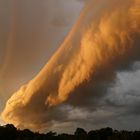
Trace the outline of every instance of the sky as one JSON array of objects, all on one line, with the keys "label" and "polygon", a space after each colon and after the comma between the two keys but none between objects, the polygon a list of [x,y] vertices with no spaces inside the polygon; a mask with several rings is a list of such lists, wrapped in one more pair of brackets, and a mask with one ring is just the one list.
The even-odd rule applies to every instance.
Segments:
[{"label": "sky", "polygon": [[12,123],[21,128],[29,128],[33,130],[47,131],[51,130],[59,132],[72,132],[78,127],[82,127],[87,130],[96,129],[109,126],[118,129],[123,129],[132,130],[139,129],[140,113],[139,109],[140,105],[140,43],[139,39],[140,35],[140,0],[124,0],[124,2],[116,0],[110,0],[98,2],[95,0],[83,1],[85,0],[58,0],[48,0],[44,1],[34,0],[17,0],[9,1],[0,0],[0,64],[0,107],[4,121]]},{"label": "sky", "polygon": [[66,35],[73,25],[83,6],[81,2],[73,0],[70,3],[69,1],[63,2],[66,0],[60,0],[56,8],[56,0],[47,0],[41,2],[37,0],[32,0],[30,1],[26,0],[23,2],[22,0],[16,1],[17,0],[11,1],[0,0],[0,7],[1,11],[0,20],[1,21],[0,26],[1,33],[0,34],[0,68],[1,73],[0,76],[1,80],[0,93],[1,99],[6,98],[6,99],[19,87],[24,83],[31,79],[43,66],[48,60],[48,59],[61,43],[64,39]]}]

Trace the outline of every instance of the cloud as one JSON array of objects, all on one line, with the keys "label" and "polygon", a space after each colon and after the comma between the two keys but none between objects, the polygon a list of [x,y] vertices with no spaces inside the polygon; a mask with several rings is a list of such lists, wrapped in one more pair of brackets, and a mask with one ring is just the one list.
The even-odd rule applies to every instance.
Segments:
[{"label": "cloud", "polygon": [[[2,114],[4,120],[9,123],[12,123],[19,127],[27,127],[31,129],[38,130],[45,127],[49,129],[53,124],[51,123],[58,121],[71,121],[71,119],[80,118],[77,120],[81,120],[83,116],[80,115],[80,108],[90,106],[92,105],[91,109],[92,113],[85,111],[85,116],[91,116],[90,123],[98,121],[104,123],[106,118],[117,116],[118,111],[114,112],[109,108],[103,107],[108,103],[112,103],[111,99],[106,102],[103,100],[105,95],[108,95],[109,88],[114,84],[119,72],[129,69],[132,64],[140,59],[140,49],[139,45],[140,27],[140,13],[139,9],[140,1],[138,0],[133,1],[131,0],[121,2],[117,0],[111,1],[111,0],[100,2],[91,0],[85,7],[79,18],[79,19],[58,50],[57,50],[37,76],[28,83],[24,85],[15,93],[12,96],[7,102],[6,106]],[[68,108],[63,109],[62,106],[68,106],[66,105],[79,107],[76,111]],[[96,120],[97,121],[92,121],[91,117]],[[71,115],[75,112],[75,116]],[[28,113],[28,117],[24,115]],[[62,113],[66,111],[67,113]]]}]

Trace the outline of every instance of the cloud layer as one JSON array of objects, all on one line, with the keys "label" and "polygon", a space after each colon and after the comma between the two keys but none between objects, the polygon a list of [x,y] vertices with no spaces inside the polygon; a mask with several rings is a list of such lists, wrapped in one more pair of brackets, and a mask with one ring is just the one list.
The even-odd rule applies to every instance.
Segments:
[{"label": "cloud layer", "polygon": [[[46,127],[50,128],[55,121],[57,125],[57,121],[62,122],[69,120],[74,120],[76,119],[81,120],[86,117],[89,121],[94,119],[98,122],[104,123],[103,119],[117,115],[107,110],[103,109],[104,102],[99,102],[100,98],[103,98],[108,92],[109,87],[114,83],[117,77],[117,72],[129,69],[134,62],[140,59],[140,49],[139,45],[140,43],[139,39],[140,35],[140,0],[126,0],[122,1],[114,0],[110,0],[99,2],[95,0],[90,0],[83,10],[77,22],[60,47],[54,54],[45,66],[34,79],[22,87],[8,100],[5,108],[2,114],[4,120],[9,123],[12,123],[21,128],[27,127],[35,130]],[[80,110],[73,109],[74,106],[79,107],[83,107],[83,112],[86,107],[90,106],[91,110],[96,110],[96,106],[101,109],[96,111],[96,114],[100,114],[101,118],[96,117],[95,113],[89,115],[89,111],[85,110],[85,116],[80,115]],[[112,101],[106,99],[111,105]],[[24,115],[28,114],[28,116]]]}]

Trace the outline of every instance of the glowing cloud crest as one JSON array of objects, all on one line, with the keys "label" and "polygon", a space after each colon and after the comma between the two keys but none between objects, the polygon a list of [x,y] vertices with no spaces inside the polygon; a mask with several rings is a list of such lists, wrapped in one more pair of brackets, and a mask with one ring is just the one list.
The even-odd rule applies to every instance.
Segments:
[{"label": "glowing cloud crest", "polygon": [[68,36],[60,47],[37,76],[27,84],[21,87],[20,90],[13,94],[13,96],[7,101],[6,106],[2,114],[3,119],[8,123],[12,123],[20,127],[27,127],[33,129],[38,129],[41,127],[46,127],[51,119],[50,114],[53,109],[64,102],[66,102],[72,92],[82,84],[87,81],[90,82],[90,80],[94,81],[94,88],[99,83],[103,81],[112,81],[115,77],[109,78],[113,75],[118,71],[126,68],[133,62],[140,59],[140,40],[139,42],[140,34],[140,0],[124,0],[123,2],[119,0],[110,0],[102,1],[90,0],[81,13],[79,19]]}]

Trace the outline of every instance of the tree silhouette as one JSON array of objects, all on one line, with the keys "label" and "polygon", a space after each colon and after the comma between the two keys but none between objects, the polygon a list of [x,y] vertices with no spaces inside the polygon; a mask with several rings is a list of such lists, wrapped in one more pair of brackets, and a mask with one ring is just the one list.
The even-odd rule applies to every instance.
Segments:
[{"label": "tree silhouette", "polygon": [[78,140],[87,140],[87,133],[84,129],[80,128],[77,128],[75,134],[75,135],[77,139]]},{"label": "tree silhouette", "polygon": [[108,128],[103,128],[99,130],[93,130],[87,133],[83,128],[77,128],[74,134],[75,135],[65,134],[61,134],[57,135],[56,133],[51,131],[45,134],[42,134],[38,132],[33,132],[28,129],[20,130],[16,128],[12,125],[10,124],[8,124],[4,126],[0,126],[0,140],[140,140],[140,131],[121,131],[113,130],[112,128],[106,127]]}]

